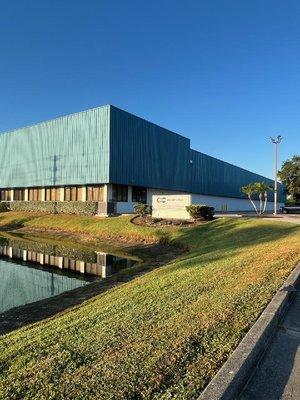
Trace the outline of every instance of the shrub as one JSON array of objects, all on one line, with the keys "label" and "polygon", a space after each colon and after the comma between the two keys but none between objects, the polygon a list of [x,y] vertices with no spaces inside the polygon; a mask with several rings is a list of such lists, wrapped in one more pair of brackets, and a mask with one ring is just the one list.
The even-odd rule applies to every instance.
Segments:
[{"label": "shrub", "polygon": [[4,202],[0,202],[0,212],[10,211],[9,210],[8,203]]},{"label": "shrub", "polygon": [[142,217],[146,217],[145,216],[150,214],[151,212],[151,207],[149,205],[141,203],[139,203],[135,205],[134,208],[136,214]]},{"label": "shrub", "polygon": [[98,213],[98,202],[88,201],[83,202],[81,201],[72,201],[66,202],[68,201],[64,202],[56,202],[55,211],[56,213],[85,215],[94,215]]},{"label": "shrub", "polygon": [[212,207],[205,205],[194,204],[192,205],[186,206],[186,209],[190,216],[192,218],[196,220],[198,219],[211,220],[213,219],[214,211],[214,207]]},{"label": "shrub", "polygon": [[171,237],[170,232],[161,231],[157,231],[157,235],[159,236],[159,243],[162,244],[166,245],[170,244],[171,240]]},{"label": "shrub", "polygon": [[42,202],[38,201],[17,201],[8,203],[8,210],[14,211],[31,212],[43,212],[53,214],[68,214],[89,215],[93,215],[97,214],[98,210],[98,203],[90,201],[84,202],[78,201],[62,202],[46,201]]}]

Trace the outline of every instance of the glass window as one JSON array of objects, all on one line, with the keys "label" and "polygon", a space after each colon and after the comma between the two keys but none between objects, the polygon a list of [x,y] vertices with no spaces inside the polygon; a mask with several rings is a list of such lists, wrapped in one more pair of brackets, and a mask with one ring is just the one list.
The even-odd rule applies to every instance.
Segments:
[{"label": "glass window", "polygon": [[38,197],[38,201],[42,201],[43,199],[43,190],[44,189],[40,188],[38,190],[38,195],[37,195]]},{"label": "glass window", "polygon": [[134,202],[146,204],[147,202],[147,189],[146,187],[134,186],[132,188],[132,202]]},{"label": "glass window", "polygon": [[1,189],[1,201],[11,201],[11,190],[9,189]]},{"label": "glass window", "polygon": [[82,193],[79,187],[73,186],[69,186],[71,187],[65,187],[65,201],[80,201],[82,198]]},{"label": "glass window", "polygon": [[28,197],[29,201],[38,201],[38,189],[36,188],[30,188],[28,191]]},{"label": "glass window", "polygon": [[48,201],[60,201],[60,189],[62,188],[51,187],[47,187],[45,190],[45,200]]},{"label": "glass window", "polygon": [[112,185],[112,201],[117,202],[127,202],[128,200],[128,186],[126,185]]},{"label": "glass window", "polygon": [[55,195],[54,196],[53,201],[60,201],[61,199],[61,188],[55,188],[55,192],[54,190]]},{"label": "glass window", "polygon": [[24,195],[24,189],[14,189],[14,201],[24,201],[25,196]]},{"label": "glass window", "polygon": [[104,201],[104,185],[91,185],[87,187],[87,201],[97,201],[101,202]]},{"label": "glass window", "polygon": [[45,191],[45,200],[47,201],[51,201],[51,190],[50,188],[46,188]]},{"label": "glass window", "polygon": [[71,201],[71,188],[69,187],[65,187],[65,195],[64,200],[67,201]]},{"label": "glass window", "polygon": [[77,187],[72,187],[71,190],[71,201],[77,201]]}]

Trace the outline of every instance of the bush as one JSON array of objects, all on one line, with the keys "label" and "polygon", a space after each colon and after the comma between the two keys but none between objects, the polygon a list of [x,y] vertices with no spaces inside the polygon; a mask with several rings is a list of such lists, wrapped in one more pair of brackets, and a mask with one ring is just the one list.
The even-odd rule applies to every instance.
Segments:
[{"label": "bush", "polygon": [[98,213],[98,202],[88,201],[83,202],[81,201],[72,201],[66,202],[68,201],[64,202],[56,202],[55,211],[56,213],[84,215],[94,215]]},{"label": "bush", "polygon": [[62,202],[44,201],[43,202],[37,201],[14,201],[16,202],[6,203],[8,206],[7,210],[13,211],[32,212],[43,212],[53,214],[66,214],[89,215],[93,215],[97,214],[98,210],[98,203],[89,201],[85,202],[77,201]]},{"label": "bush", "polygon": [[0,202],[0,212],[10,211],[9,210],[8,203],[4,202]]},{"label": "bush", "polygon": [[170,244],[171,240],[171,237],[170,232],[161,231],[157,231],[157,233],[159,237],[159,243],[165,245],[166,245]]},{"label": "bush", "polygon": [[144,216],[151,214],[151,206],[141,203],[139,203],[135,205],[134,208],[136,214],[142,217],[146,217]]},{"label": "bush", "polygon": [[212,207],[205,205],[194,204],[192,205],[186,206],[186,209],[192,219],[193,218],[194,220],[201,219],[207,220],[211,220],[213,219],[214,211],[214,207]]}]

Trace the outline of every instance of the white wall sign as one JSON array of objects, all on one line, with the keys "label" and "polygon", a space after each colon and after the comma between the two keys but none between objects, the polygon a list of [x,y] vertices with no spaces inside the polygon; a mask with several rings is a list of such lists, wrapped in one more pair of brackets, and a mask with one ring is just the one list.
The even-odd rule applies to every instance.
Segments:
[{"label": "white wall sign", "polygon": [[190,219],[189,213],[186,210],[186,206],[191,205],[191,195],[187,195],[183,194],[171,195],[168,194],[164,195],[152,195],[152,216],[155,218],[159,218],[182,219]]}]

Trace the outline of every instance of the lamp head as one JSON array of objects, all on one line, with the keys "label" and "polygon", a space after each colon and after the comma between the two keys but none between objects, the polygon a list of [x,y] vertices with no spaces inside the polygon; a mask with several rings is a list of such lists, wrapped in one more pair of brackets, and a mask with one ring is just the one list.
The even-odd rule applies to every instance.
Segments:
[{"label": "lamp head", "polygon": [[280,135],[278,135],[277,138],[270,137],[270,141],[274,144],[279,144],[282,140],[284,138]]}]

